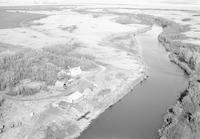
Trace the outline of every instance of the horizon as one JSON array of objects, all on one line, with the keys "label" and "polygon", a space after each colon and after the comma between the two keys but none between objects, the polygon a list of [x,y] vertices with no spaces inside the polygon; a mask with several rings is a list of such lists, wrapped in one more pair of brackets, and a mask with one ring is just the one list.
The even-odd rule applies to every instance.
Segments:
[{"label": "horizon", "polygon": [[189,1],[185,0],[176,0],[178,1],[170,0],[133,0],[135,1],[129,0],[108,0],[110,1],[104,0],[86,0],[88,1],[82,0],[47,0],[11,0],[0,0],[0,7],[1,6],[2,6],[1,4],[6,5],[25,5],[53,5],[76,4],[74,5],[79,4],[143,4],[158,5],[163,4],[174,5],[178,4],[185,5],[198,5],[200,4],[199,0],[193,0]]}]

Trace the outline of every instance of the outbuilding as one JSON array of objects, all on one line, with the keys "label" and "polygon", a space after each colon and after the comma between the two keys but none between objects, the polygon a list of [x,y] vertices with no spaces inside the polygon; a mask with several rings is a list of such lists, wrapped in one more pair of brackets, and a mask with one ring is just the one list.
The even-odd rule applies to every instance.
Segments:
[{"label": "outbuilding", "polygon": [[83,100],[83,94],[77,91],[67,97],[66,101],[70,103],[76,103],[80,101],[82,98]]},{"label": "outbuilding", "polygon": [[58,81],[60,80],[56,81],[55,86],[56,89],[60,90],[64,90],[64,87],[65,81]]},{"label": "outbuilding", "polygon": [[76,67],[69,69],[69,73],[67,74],[73,77],[80,75],[82,72],[81,68],[79,67]]}]

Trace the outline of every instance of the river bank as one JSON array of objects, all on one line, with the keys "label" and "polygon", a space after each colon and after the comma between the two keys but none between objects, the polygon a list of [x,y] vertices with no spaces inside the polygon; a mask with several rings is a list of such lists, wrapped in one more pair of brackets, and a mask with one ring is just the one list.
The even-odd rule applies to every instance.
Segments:
[{"label": "river bank", "polygon": [[200,46],[196,44],[188,43],[183,43],[181,40],[177,41],[174,39],[187,37],[182,34],[191,29],[187,26],[181,25],[175,22],[171,21],[161,18],[155,18],[154,16],[155,23],[160,25],[163,29],[163,32],[159,35],[158,39],[170,54],[169,55],[169,59],[183,69],[188,76],[189,84],[187,89],[181,93],[175,105],[169,108],[167,113],[164,118],[165,122],[163,126],[159,131],[161,139],[175,139],[173,138],[180,139],[198,139],[200,136],[200,129],[199,131],[200,126],[199,121],[200,123],[200,108],[199,110],[200,102],[200,96],[199,98],[200,92],[200,55],[199,50],[200,52]]},{"label": "river bank", "polygon": [[[164,119],[165,123],[163,127],[159,132],[162,139],[168,138],[166,139],[176,138],[180,139],[185,138],[191,139],[192,138],[199,138],[199,95],[200,91],[199,86],[199,72],[200,62],[199,47],[198,42],[199,38],[194,37],[194,34],[196,34],[195,28],[198,33],[198,26],[195,26],[195,23],[198,24],[198,22],[185,23],[185,17],[182,19],[171,17],[179,22],[176,22],[170,19],[171,15],[168,15],[168,18],[161,17],[157,16],[156,12],[152,14],[156,15],[149,15],[148,12],[149,10],[145,13],[134,14],[125,10],[120,10],[112,9],[111,12],[116,15],[120,13],[121,18],[117,18],[116,22],[123,24],[130,24],[135,22],[135,18],[140,20],[142,23],[150,25],[157,24],[163,28],[163,32],[158,36],[158,40],[165,48],[169,53],[169,58],[173,63],[177,64],[180,68],[184,70],[187,76],[189,83],[188,88],[179,95],[178,102],[174,107],[170,107]],[[188,11],[188,13],[191,13],[190,17],[195,17],[195,11]],[[106,13],[103,11],[98,11],[95,13]],[[124,11],[128,13],[125,16]],[[194,21],[195,19],[189,19]],[[188,41],[191,39],[193,41]],[[190,32],[190,35],[187,33]],[[90,12],[90,10],[87,11]]]},{"label": "river bank", "polygon": [[[170,107],[165,117],[165,123],[162,129],[159,130],[161,138],[167,139],[176,138],[180,139],[185,138],[191,139],[192,138],[198,138],[199,130],[198,132],[199,124],[198,126],[199,118],[198,110],[199,104],[199,67],[200,63],[199,48],[199,38],[194,37],[198,30],[198,26],[194,24],[199,22],[184,23],[186,18],[176,18],[173,16],[167,14],[167,18],[157,16],[156,12],[152,10],[148,10],[144,13],[140,12],[138,14],[134,14],[127,10],[120,9],[116,10],[117,9],[112,9],[109,11],[113,14],[120,14],[119,18],[116,19],[116,22],[122,24],[130,24],[135,22],[135,18],[140,20],[144,24],[150,25],[157,24],[163,28],[163,32],[158,36],[158,40],[165,48],[169,53],[169,58],[173,63],[177,64],[180,68],[184,70],[186,74],[189,81],[189,85],[187,89],[180,94],[177,103],[174,107]],[[199,13],[194,11],[187,11],[186,14],[189,13],[191,14],[190,17],[195,17],[195,13]],[[93,11],[88,9],[86,12],[83,10],[78,12],[86,13],[88,12],[93,13]],[[101,14],[107,12],[99,10],[100,11],[96,11],[96,14]],[[148,15],[148,11],[152,11],[152,15]],[[177,16],[180,14],[175,14],[172,12],[170,13]],[[194,20],[196,19],[194,18],[186,21]],[[188,109],[192,108],[192,112]],[[122,13],[125,11],[127,14]],[[172,21],[174,20],[179,22]],[[173,20],[169,19],[172,18]]]},{"label": "river bank", "polygon": [[[178,65],[185,73],[188,79],[188,86],[185,91],[181,92],[177,100],[177,103],[168,109],[167,113],[164,117],[164,124],[160,130],[159,129],[159,134],[161,139],[199,139],[200,135],[200,94],[200,46],[193,37],[187,36],[187,32],[194,30],[193,24],[184,24],[178,23],[169,19],[152,15],[141,14],[136,15],[145,22],[149,24],[156,24],[162,27],[163,29],[162,33],[158,35],[158,40],[165,48],[169,53],[169,57],[170,61]],[[190,39],[192,37],[195,43],[191,41],[185,41]]]},{"label": "river bank", "polygon": [[124,139],[136,138],[147,139],[154,139],[158,137],[157,131],[162,124],[163,115],[168,106],[176,102],[176,98],[180,92],[187,88],[187,80],[184,76],[184,72],[176,65],[170,62],[167,54],[164,48],[159,43],[157,39],[158,35],[162,32],[162,28],[158,26],[153,26],[153,27],[140,34],[136,35],[137,44],[141,47],[142,53],[142,57],[144,61],[147,66],[147,70],[149,78],[141,84],[139,84],[128,94],[121,101],[115,105],[108,111],[99,116],[91,126],[83,132],[79,139],[86,139],[103,138],[110,139],[114,138],[119,139],[123,138]]}]

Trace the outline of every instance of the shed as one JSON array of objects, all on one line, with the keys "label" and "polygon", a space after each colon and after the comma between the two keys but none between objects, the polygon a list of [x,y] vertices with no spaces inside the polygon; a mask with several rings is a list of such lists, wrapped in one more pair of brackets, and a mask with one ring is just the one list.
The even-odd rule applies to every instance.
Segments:
[{"label": "shed", "polygon": [[66,101],[70,103],[76,103],[82,99],[83,98],[83,94],[77,91],[67,97]]},{"label": "shed", "polygon": [[69,73],[68,74],[73,77],[74,77],[81,74],[82,72],[81,68],[79,67],[76,67],[69,69]]},{"label": "shed", "polygon": [[55,86],[55,88],[59,90],[63,90],[64,88],[65,81],[56,81]]}]

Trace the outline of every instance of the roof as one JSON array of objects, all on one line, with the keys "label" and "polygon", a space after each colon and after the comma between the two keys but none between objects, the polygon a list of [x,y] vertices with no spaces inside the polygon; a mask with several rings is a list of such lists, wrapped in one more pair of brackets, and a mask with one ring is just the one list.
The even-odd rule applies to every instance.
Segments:
[{"label": "roof", "polygon": [[55,88],[60,89],[64,89],[64,87],[63,86],[65,82],[63,81],[56,81],[55,84]]},{"label": "roof", "polygon": [[70,69],[69,70],[69,74],[72,76],[76,76],[81,74],[82,72],[81,68],[79,67],[75,67]]},{"label": "roof", "polygon": [[67,101],[69,102],[76,101],[83,97],[83,94],[77,91],[67,97]]}]

